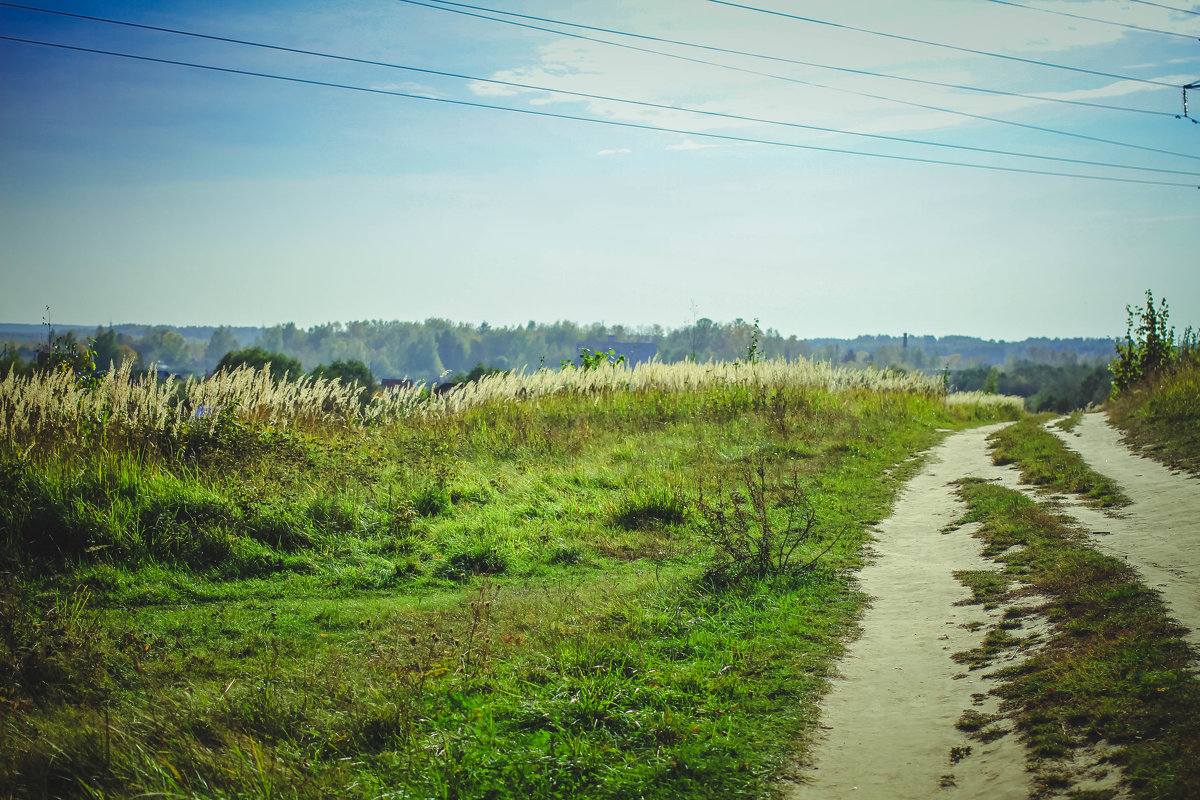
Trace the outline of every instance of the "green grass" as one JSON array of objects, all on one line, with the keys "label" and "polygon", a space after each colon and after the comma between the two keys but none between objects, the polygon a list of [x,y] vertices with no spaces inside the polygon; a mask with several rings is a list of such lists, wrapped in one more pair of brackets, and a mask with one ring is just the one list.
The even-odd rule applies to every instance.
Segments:
[{"label": "green grass", "polygon": [[1066,432],[1072,432],[1079,424],[1082,420],[1083,414],[1083,410],[1076,410],[1054,423],[1054,426]]},{"label": "green grass", "polygon": [[992,443],[993,461],[997,464],[1014,464],[1019,468],[1023,482],[1060,491],[1079,494],[1087,498],[1096,506],[1106,508],[1128,505],[1130,501],[1115,482],[1091,469],[1077,454],[1067,448],[1059,438],[1042,428],[1042,422],[1054,415],[1038,415],[1023,419],[991,435],[988,440]]},{"label": "green grass", "polygon": [[[763,797],[814,724],[816,703],[862,601],[851,581],[869,526],[886,516],[895,493],[918,466],[910,457],[980,412],[914,393],[768,388],[731,385],[691,392],[619,391],[485,404],[453,415],[420,417],[356,432],[252,434],[255,447],[187,455],[44,446],[36,452],[0,449],[0,486],[15,503],[0,503],[5,604],[0,609],[0,657],[21,667],[0,686],[0,784],[24,797],[329,797]],[[763,470],[768,516],[783,528],[797,481],[816,510],[818,539],[802,544],[795,561],[808,564],[840,532],[833,548],[810,567],[716,585],[702,580],[715,555],[694,504],[701,485],[733,490],[755,469]]]},{"label": "green grass", "polygon": [[[960,522],[980,522],[985,554],[1001,563],[1004,579],[1014,581],[1008,599],[1023,595],[1045,599],[1041,612],[1053,625],[1045,646],[1024,662],[994,671],[1003,684],[994,689],[1014,718],[1028,749],[1030,766],[1047,786],[1071,780],[1060,771],[1078,748],[1103,741],[1115,748],[1106,758],[1122,772],[1134,798],[1192,798],[1200,796],[1200,683],[1194,672],[1194,654],[1182,637],[1185,631],[1170,621],[1159,595],[1139,582],[1136,574],[1125,562],[1089,549],[1085,536],[1044,505],[1034,503],[1019,493],[976,479],[963,480],[960,491],[970,510]],[[1017,607],[989,632],[984,647],[957,656],[974,669],[988,666],[1000,651],[1017,643],[1004,623],[1027,612]],[[995,591],[978,596],[975,601],[997,600]]]},{"label": "green grass", "polygon": [[1200,476],[1200,358],[1193,354],[1166,375],[1154,378],[1132,387],[1110,402],[1107,407],[1110,420],[1126,434],[1126,439],[1153,457],[1170,465]]}]

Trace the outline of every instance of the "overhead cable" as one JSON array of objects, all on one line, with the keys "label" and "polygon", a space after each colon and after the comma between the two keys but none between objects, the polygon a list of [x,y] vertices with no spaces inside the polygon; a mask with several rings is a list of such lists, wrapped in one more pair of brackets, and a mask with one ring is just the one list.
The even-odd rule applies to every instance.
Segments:
[{"label": "overhead cable", "polygon": [[[544,92],[606,102],[612,102],[659,110],[694,114],[728,120],[778,126],[899,143],[1064,163],[1200,177],[1200,173],[1120,164],[1021,152],[868,133],[801,123],[776,120],[596,94],[410,66],[300,49],[226,37],[109,19],[57,12],[47,12],[124,26],[145,29],[208,40],[349,62],[527,90]],[[14,5],[0,2],[4,7]]]},{"label": "overhead cable", "polygon": [[722,0],[706,0],[712,3],[834,28],[853,31],[913,43],[956,51],[1079,73],[1112,78],[1174,88],[1179,88],[1178,85],[1156,80],[1128,76],[1084,68],[1062,65],[1049,62],[970,48],[879,31],[808,17]]},{"label": "overhead cable", "polygon": [[1008,0],[986,0],[989,2],[1049,14],[1134,30],[1194,40],[1198,38],[1195,35],[1157,29],[1091,17],[1053,9],[1030,6]]},{"label": "overhead cable", "polygon": [[[1091,108],[1159,116],[1176,116],[1173,112],[1144,109],[1037,95],[944,82],[819,63],[649,35],[614,29],[576,23],[441,0],[434,0],[438,5],[412,0],[398,0],[409,4],[450,11],[455,9],[442,7],[448,6],[549,23],[582,30],[586,30],[631,38],[771,61],[864,76],[959,90]],[[485,19],[491,18],[463,12],[456,12]],[[548,30],[534,26],[522,26],[537,30]],[[730,68],[721,63],[714,66]]]},{"label": "overhead cable", "polygon": [[[715,67],[727,70],[876,100],[1039,132],[1144,151],[1192,159],[1200,159],[1200,155],[1184,153],[1067,131],[939,106],[904,100],[894,97],[829,85],[817,82],[699,59],[659,50],[543,27],[521,22],[493,17],[456,8],[434,5],[416,0],[396,0],[399,2],[543,32],[570,38],[594,42],[627,50],[653,54],[681,61]],[[1176,118],[1182,118],[1176,114],[1170,114]],[[569,26],[573,23],[560,23]]]},{"label": "overhead cable", "polygon": [[[880,95],[824,85],[819,83],[701,60],[679,55],[511,21],[409,0],[399,0],[407,3],[531,29],[608,45],[721,68],[913,107],[1063,136],[1161,154],[1200,160],[1200,156],[1064,131],[936,106],[911,102]],[[638,102],[516,83],[338,55],[217,36],[58,11],[53,11],[0,1],[0,6],[121,25],[125,26],[282,51],[455,78],[475,80],[522,88],[579,95],[600,99],[631,103]],[[565,26],[584,27],[571,23],[561,22]],[[776,122],[775,124],[790,124],[795,127],[803,127],[797,124]],[[773,122],[746,118],[751,121]],[[717,113],[693,111],[693,113]],[[1041,156],[1029,156],[1035,158],[1046,158]]]},{"label": "overhead cable", "polygon": [[1196,15],[1200,15],[1200,11],[1199,11],[1171,6],[1154,2],[1150,2],[1150,0],[1128,0],[1126,1],[1145,5],[1152,6],[1177,12]]},{"label": "overhead cable", "polygon": [[424,101],[464,107],[502,111],[534,117],[568,120],[608,126],[634,129],[748,144],[764,145],[811,151],[912,163],[951,166],[997,172],[1070,178],[1095,181],[1200,189],[1197,184],[1034,169],[953,161],[826,147],[789,142],[681,129],[638,123],[593,118],[529,109],[507,107],[472,101],[449,99],[392,90],[367,87],[154,57],[0,35],[1,40],[73,51],[259,78]]}]

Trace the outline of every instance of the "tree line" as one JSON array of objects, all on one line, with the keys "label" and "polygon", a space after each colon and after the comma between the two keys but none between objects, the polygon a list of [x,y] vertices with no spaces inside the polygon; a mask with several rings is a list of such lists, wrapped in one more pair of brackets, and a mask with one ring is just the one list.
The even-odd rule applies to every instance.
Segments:
[{"label": "tree line", "polygon": [[656,325],[634,327],[599,323],[584,325],[566,321],[498,327],[432,318],[422,321],[376,321],[335,322],[303,328],[292,323],[257,329],[212,328],[205,339],[196,335],[197,329],[151,326],[132,333],[129,326],[97,327],[94,332],[73,330],[41,336],[41,341],[11,341],[3,347],[0,363],[36,362],[38,349],[45,350],[49,339],[58,347],[84,347],[90,338],[98,368],[132,359],[139,370],[155,366],[180,375],[211,373],[229,352],[251,347],[286,356],[301,365],[293,375],[337,362],[362,362],[377,379],[394,378],[434,381],[447,374],[466,373],[480,365],[502,370],[553,367],[577,356],[576,343],[614,338],[619,341],[656,342],[659,360],[667,363],[692,359],[701,362],[744,358],[753,343],[758,358],[808,358],[830,362],[928,371],[961,370],[976,366],[998,366],[1023,360],[1045,364],[1106,364],[1114,353],[1111,339],[1028,339],[1022,342],[1000,342],[961,336],[948,337],[875,335],[846,339],[799,339],[739,318],[728,323],[701,318],[672,330]]}]

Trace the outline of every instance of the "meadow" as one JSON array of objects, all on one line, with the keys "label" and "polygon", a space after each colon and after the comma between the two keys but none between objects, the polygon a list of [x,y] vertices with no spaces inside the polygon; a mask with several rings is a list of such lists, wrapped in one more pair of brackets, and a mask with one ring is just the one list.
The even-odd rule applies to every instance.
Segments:
[{"label": "meadow", "polygon": [[0,785],[20,797],[764,797],[805,746],[832,664],[864,601],[852,584],[864,543],[927,447],[950,429],[1020,416],[1021,401],[992,395],[946,396],[938,378],[792,361],[596,367],[492,376],[431,399],[415,388],[360,401],[354,389],[320,379],[286,383],[250,369],[172,386],[118,371],[86,381],[66,371],[0,380],[0,582],[0,657],[10,667],[0,675]]}]

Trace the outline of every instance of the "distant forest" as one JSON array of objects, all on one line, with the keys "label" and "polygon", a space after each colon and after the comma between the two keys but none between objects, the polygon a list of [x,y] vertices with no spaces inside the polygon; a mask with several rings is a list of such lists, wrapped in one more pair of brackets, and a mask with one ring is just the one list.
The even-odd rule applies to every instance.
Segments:
[{"label": "distant forest", "polygon": [[810,358],[838,363],[935,371],[963,371],[968,383],[978,382],[972,368],[1010,367],[1023,363],[1093,367],[1105,365],[1113,358],[1113,340],[1093,338],[1056,339],[1032,338],[1020,342],[990,341],[967,336],[877,335],[845,339],[827,338],[799,339],[742,319],[721,323],[705,318],[672,330],[661,326],[583,325],[565,321],[502,327],[432,318],[421,322],[382,321],[336,322],[303,329],[291,323],[267,328],[123,325],[90,327],[0,324],[0,339],[5,357],[32,362],[47,340],[67,337],[80,343],[94,338],[97,366],[132,358],[140,369],[154,365],[181,375],[207,373],[230,351],[252,346],[298,359],[306,370],[337,361],[361,361],[378,378],[407,378],[432,382],[454,373],[466,373],[479,364],[504,369],[558,368],[562,360],[575,358],[577,342],[608,339],[657,343],[660,361],[674,362],[693,358],[698,361],[744,359],[753,343],[758,357]]}]

